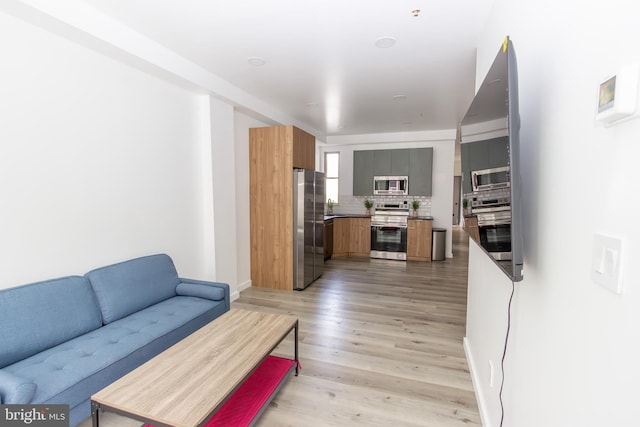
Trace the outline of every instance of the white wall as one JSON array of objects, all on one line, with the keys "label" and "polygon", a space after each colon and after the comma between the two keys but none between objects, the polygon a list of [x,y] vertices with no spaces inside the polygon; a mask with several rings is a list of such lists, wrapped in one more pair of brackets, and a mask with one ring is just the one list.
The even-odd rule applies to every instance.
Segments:
[{"label": "white wall", "polygon": [[[0,178],[28,176],[27,180],[9,188],[0,183],[1,206],[21,205],[37,179],[32,172],[26,172],[25,165],[35,160],[30,152],[41,152],[21,127],[47,116],[58,125],[60,136],[50,148],[48,161],[63,165],[58,174],[77,172],[68,163],[91,178],[99,176],[105,181],[100,189],[65,176],[57,183],[58,199],[40,202],[50,196],[37,189],[31,202],[39,211],[26,206],[1,214],[0,255],[11,253],[2,263],[11,263],[10,269],[0,269],[0,288],[57,275],[83,272],[89,267],[169,248],[180,274],[230,282],[232,300],[250,284],[248,205],[248,127],[291,123],[315,135],[317,131],[245,92],[199,66],[82,2],[63,3],[34,0],[5,0],[0,5],[0,19],[10,24],[2,27],[2,40],[13,40],[3,59],[12,65],[0,68],[0,112],[12,111],[0,119],[13,120],[12,114],[20,116],[18,121],[0,130],[0,137],[11,134],[18,148],[3,145],[10,139],[0,139],[0,155],[10,148],[22,157],[0,159],[0,166],[12,164],[0,172]],[[90,221],[107,216],[108,212],[73,198],[80,193],[90,200],[101,195],[95,191],[112,192],[102,202],[113,210],[139,209],[140,219],[124,214],[98,227]],[[52,232],[48,224],[29,224],[45,218],[55,221],[59,216],[84,229],[78,232],[69,225]],[[46,146],[57,135],[42,127],[38,141]],[[84,164],[94,156],[99,157],[99,167]],[[122,161],[132,165],[131,169],[115,171]],[[112,242],[107,246],[86,230]],[[65,250],[76,241],[83,249]],[[141,176],[145,184],[129,185]],[[66,156],[72,151],[80,166]],[[51,167],[38,168],[43,175],[50,172]],[[112,150],[113,159],[101,153]],[[165,197],[161,203],[155,195],[160,193]],[[168,174],[158,169],[171,166]],[[126,248],[118,238],[127,238]],[[133,193],[139,186],[143,196]],[[51,236],[62,238],[56,243]]]},{"label": "white wall", "polygon": [[17,40],[3,54],[8,66],[3,68],[0,86],[0,111],[3,122],[0,131],[0,196],[5,208],[0,215],[1,288],[67,274],[83,274],[87,269],[136,256],[161,251],[172,255],[181,275],[229,282],[233,300],[241,290],[250,286],[248,129],[282,122],[300,124],[161,46],[89,8],[64,8],[52,3],[27,4],[11,1],[0,6],[1,34],[4,40]]},{"label": "white wall", "polygon": [[[214,195],[214,213],[213,217],[214,229],[215,255],[210,260],[215,263],[216,278],[221,281],[232,284],[234,289],[238,282],[237,256],[236,195],[236,189],[233,183],[235,176],[235,160],[234,107],[208,95],[210,139],[212,148],[211,159],[213,182],[212,194]],[[232,299],[239,297],[238,290],[232,289]]]},{"label": "white wall", "polygon": [[[505,426],[610,426],[637,425],[637,385],[640,379],[640,288],[632,263],[640,257],[640,229],[633,224],[636,203],[633,189],[637,181],[637,160],[640,156],[640,118],[606,129],[594,122],[597,88],[602,79],[627,63],[640,63],[640,33],[637,28],[640,3],[622,0],[583,2],[497,0],[489,23],[478,47],[478,82],[482,79],[506,35],[510,35],[516,49],[519,69],[525,236],[525,280],[516,284],[511,333],[505,368]],[[499,366],[506,327],[508,294],[511,286],[472,244],[470,255],[468,312],[466,346],[481,404],[485,427],[499,426],[498,387],[489,387],[489,359]],[[623,295],[616,295],[592,282],[590,272],[594,233],[600,232],[623,238]]]},{"label": "white wall", "polygon": [[[325,152],[340,152],[340,174],[339,195],[353,196],[353,152],[359,150],[390,149],[415,148],[424,147],[434,149],[432,181],[431,214],[434,218],[433,226],[447,229],[446,257],[452,257],[452,221],[453,199],[453,182],[455,147],[455,130],[444,130],[431,132],[354,135],[338,137],[329,137],[327,144],[321,146],[319,155],[323,161]],[[352,213],[363,213],[361,212],[348,212]]]},{"label": "white wall", "polygon": [[165,251],[172,256],[181,275],[211,279],[215,274],[204,257],[206,242],[214,237],[204,231],[206,205],[211,203],[211,196],[203,197],[207,184],[202,179],[205,169],[207,143],[203,134],[201,100],[199,96],[0,12],[0,38],[3,42],[0,87],[0,255],[1,265],[0,288],[68,274],[82,274],[91,268],[136,256]]}]

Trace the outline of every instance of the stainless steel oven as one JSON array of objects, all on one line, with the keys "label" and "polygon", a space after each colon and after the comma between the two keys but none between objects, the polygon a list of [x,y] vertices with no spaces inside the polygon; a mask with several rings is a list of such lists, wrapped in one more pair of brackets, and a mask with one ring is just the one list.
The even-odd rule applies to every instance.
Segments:
[{"label": "stainless steel oven", "polygon": [[375,258],[401,260],[406,260],[407,242],[407,220],[409,211],[405,208],[401,208],[396,206],[377,207],[371,221],[371,250],[370,254],[371,258]]},{"label": "stainless steel oven", "polygon": [[479,235],[482,247],[496,260],[512,260],[511,237],[511,213],[510,206],[501,206],[481,209],[479,213],[476,210],[478,221]]},{"label": "stainless steel oven", "polygon": [[509,260],[512,258],[511,245],[511,224],[506,224],[504,225],[498,225],[479,227],[479,235],[482,245],[493,258],[497,260]]}]

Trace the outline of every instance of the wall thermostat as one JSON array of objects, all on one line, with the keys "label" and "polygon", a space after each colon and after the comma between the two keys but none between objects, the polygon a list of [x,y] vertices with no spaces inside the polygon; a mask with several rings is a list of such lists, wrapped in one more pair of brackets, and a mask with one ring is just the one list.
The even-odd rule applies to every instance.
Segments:
[{"label": "wall thermostat", "polygon": [[607,77],[599,86],[597,111],[596,116],[596,120],[609,123],[623,119],[632,115],[636,112],[636,108],[638,93],[639,68],[637,64],[624,67],[619,70],[617,74]]}]

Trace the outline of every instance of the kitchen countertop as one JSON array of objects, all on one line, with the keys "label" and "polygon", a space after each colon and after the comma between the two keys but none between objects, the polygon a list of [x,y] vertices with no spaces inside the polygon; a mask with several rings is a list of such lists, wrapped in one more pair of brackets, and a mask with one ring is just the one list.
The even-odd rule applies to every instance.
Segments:
[{"label": "kitchen countertop", "polygon": [[[337,218],[370,218],[371,216],[372,215],[360,214],[334,214],[332,215],[324,215],[324,221]],[[411,219],[418,220],[433,220],[433,216],[421,216],[415,217],[409,216],[408,219],[411,220]]]},{"label": "kitchen countertop", "polygon": [[337,218],[370,218],[371,216],[372,215],[360,214],[333,214],[331,215],[324,215],[324,221],[329,220]]}]

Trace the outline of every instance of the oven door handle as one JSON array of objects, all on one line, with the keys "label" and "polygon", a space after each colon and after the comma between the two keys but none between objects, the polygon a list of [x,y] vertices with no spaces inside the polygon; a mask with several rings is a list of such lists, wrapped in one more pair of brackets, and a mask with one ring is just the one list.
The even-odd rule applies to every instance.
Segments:
[{"label": "oven door handle", "polygon": [[510,225],[512,220],[508,219],[495,219],[493,220],[478,221],[478,226],[481,227],[494,227],[499,226]]},{"label": "oven door handle", "polygon": [[383,224],[385,225],[379,224],[373,224],[372,223],[371,228],[379,229],[383,231],[387,230],[388,231],[400,229],[405,229],[408,227],[405,225],[389,225]]}]

